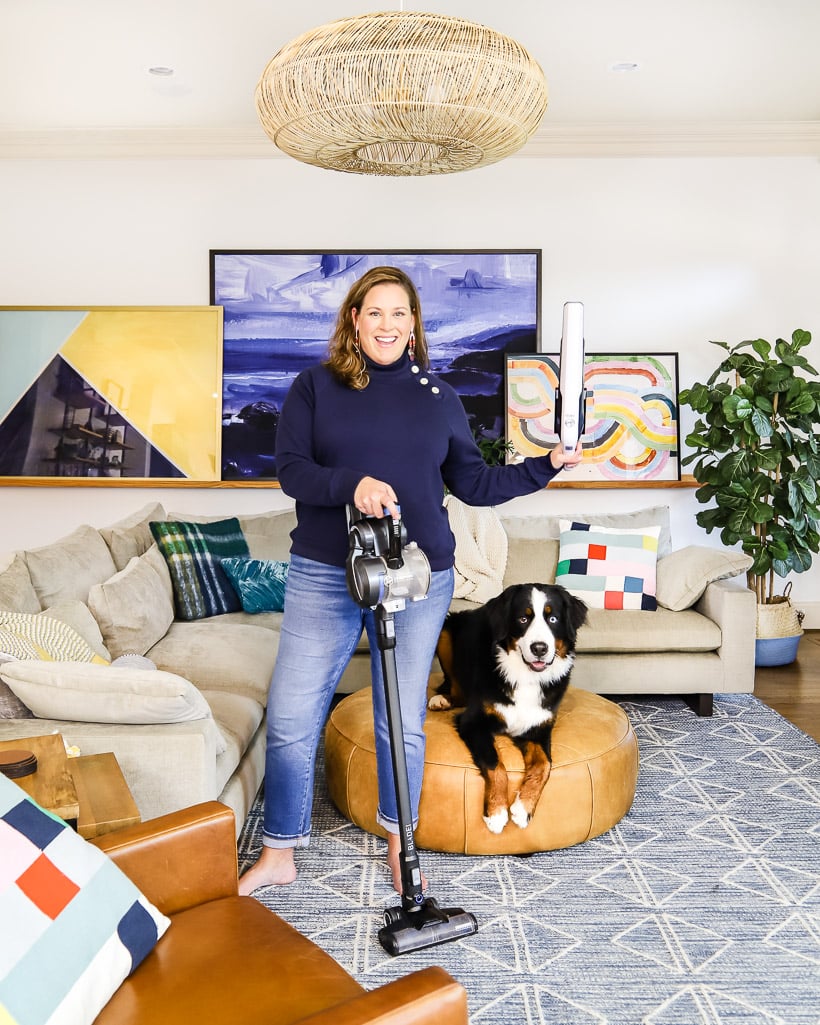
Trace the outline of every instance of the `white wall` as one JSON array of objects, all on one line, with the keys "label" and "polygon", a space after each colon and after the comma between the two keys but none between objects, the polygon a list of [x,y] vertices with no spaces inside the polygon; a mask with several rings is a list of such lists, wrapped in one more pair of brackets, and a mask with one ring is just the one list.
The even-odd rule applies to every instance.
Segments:
[{"label": "white wall", "polygon": [[[465,174],[415,179],[379,179],[321,171],[280,157],[259,160],[167,161],[7,161],[0,163],[0,305],[206,304],[209,298],[208,249],[437,248],[543,248],[542,338],[545,349],[559,342],[563,301],[584,302],[587,348],[600,351],[679,351],[681,388],[707,377],[720,354],[707,340],[787,336],[798,326],[815,332],[808,358],[820,365],[820,165],[815,158],[513,159]],[[83,522],[104,524],[157,497],[172,511],[251,511],[289,503],[278,489],[2,487],[3,549],[44,544]],[[517,502],[521,510],[593,511],[597,508],[633,509],[660,503],[671,506],[674,543],[719,543],[695,525],[696,502],[690,489],[549,491]],[[810,614],[806,625],[820,626],[820,559],[809,573],[794,577],[792,594]],[[691,416],[683,410],[683,435],[691,427]]]}]

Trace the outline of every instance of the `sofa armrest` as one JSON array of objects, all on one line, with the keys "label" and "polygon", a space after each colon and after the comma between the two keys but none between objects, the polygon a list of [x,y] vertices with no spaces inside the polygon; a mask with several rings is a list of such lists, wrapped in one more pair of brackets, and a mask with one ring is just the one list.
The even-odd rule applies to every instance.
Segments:
[{"label": "sofa armrest", "polygon": [[721,630],[721,644],[717,652],[724,665],[725,690],[752,692],[754,684],[755,645],[756,627],[756,596],[749,588],[739,586],[737,581],[727,579],[710,583],[702,596],[694,606],[695,610],[715,622]]},{"label": "sofa armrest", "polygon": [[147,898],[165,914],[170,914],[220,898],[238,895],[238,877],[235,822],[232,810],[217,801],[209,801],[107,834],[90,841],[110,856]]},{"label": "sofa armrest", "polygon": [[467,991],[443,969],[437,966],[432,966],[391,982],[379,988],[299,1020],[298,1025],[365,1025],[376,1022],[380,1025],[468,1025]]}]

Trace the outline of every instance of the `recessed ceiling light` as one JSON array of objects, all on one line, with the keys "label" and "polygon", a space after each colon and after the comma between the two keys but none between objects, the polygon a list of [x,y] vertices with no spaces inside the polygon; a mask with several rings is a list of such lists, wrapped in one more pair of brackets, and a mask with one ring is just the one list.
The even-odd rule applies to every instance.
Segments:
[{"label": "recessed ceiling light", "polygon": [[174,74],[174,69],[166,66],[153,66],[148,68],[148,73],[155,76],[166,77],[170,76]]},{"label": "recessed ceiling light", "polygon": [[624,61],[622,62],[618,62],[611,65],[610,70],[614,72],[633,72],[639,70],[639,64],[636,62]]}]

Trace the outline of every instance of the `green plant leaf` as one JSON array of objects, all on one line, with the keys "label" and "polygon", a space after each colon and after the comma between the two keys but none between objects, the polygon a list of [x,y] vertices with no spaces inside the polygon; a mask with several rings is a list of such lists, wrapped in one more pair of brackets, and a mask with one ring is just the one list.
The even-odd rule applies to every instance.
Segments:
[{"label": "green plant leaf", "polygon": [[732,393],[723,400],[722,406],[726,419],[729,424],[746,419],[751,416],[753,408],[751,401],[748,398],[737,393]]},{"label": "green plant leaf", "polygon": [[771,346],[769,342],[761,337],[751,342],[755,352],[765,360],[769,358],[771,350]]},{"label": "green plant leaf", "polygon": [[770,418],[756,406],[752,409],[751,416],[751,422],[757,436],[763,438],[769,438],[773,432],[772,424]]}]

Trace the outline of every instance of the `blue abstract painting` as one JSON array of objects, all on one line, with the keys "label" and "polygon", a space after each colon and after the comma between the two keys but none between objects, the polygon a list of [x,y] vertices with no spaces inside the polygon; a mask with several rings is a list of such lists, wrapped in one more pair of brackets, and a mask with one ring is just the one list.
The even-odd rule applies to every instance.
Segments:
[{"label": "blue abstract painting", "polygon": [[274,439],[282,403],[297,373],[325,358],[338,310],[351,285],[370,267],[389,265],[402,268],[419,290],[432,370],[458,391],[475,435],[492,439],[503,436],[505,424],[505,354],[539,350],[541,250],[401,251],[210,251],[211,303],[224,309],[222,459],[222,479],[235,481],[276,480]]}]

